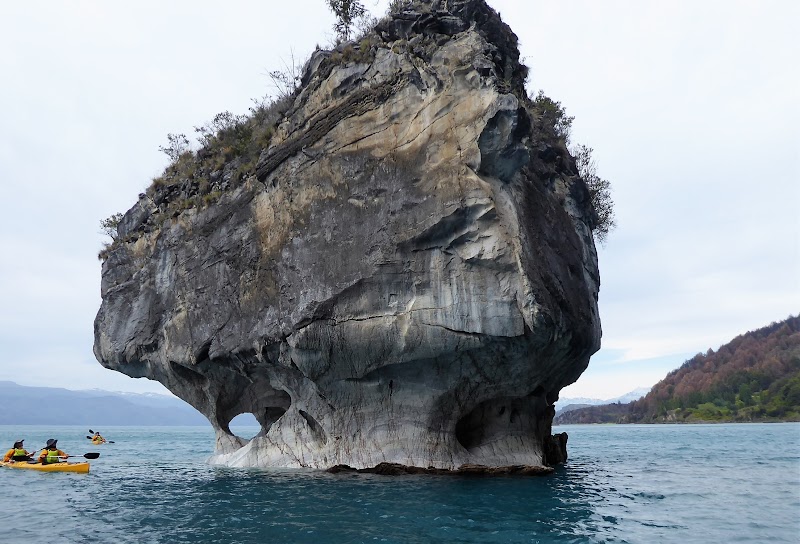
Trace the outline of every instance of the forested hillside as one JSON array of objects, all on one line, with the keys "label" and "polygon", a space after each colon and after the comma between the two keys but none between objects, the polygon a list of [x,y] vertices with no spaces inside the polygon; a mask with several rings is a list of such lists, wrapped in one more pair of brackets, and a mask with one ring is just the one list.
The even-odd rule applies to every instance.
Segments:
[{"label": "forested hillside", "polygon": [[800,420],[800,315],[739,336],[717,350],[697,355],[669,374],[642,399],[628,404],[593,407],[568,412],[558,419],[556,423],[589,423],[612,422],[646,423],[657,422]]}]

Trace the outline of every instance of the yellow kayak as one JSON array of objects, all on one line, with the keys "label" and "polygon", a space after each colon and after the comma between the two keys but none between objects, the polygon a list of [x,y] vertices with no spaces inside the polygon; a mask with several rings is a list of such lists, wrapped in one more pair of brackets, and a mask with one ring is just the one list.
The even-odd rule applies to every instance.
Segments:
[{"label": "yellow kayak", "polygon": [[2,462],[0,465],[9,468],[35,470],[49,472],[63,472],[88,473],[90,465],[88,462],[67,463],[69,462],[48,464],[21,462]]}]

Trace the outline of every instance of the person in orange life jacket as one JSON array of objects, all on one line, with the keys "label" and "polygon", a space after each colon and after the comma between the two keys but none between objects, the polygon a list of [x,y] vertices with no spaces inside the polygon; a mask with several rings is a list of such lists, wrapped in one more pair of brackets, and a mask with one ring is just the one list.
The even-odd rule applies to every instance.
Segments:
[{"label": "person in orange life jacket", "polygon": [[48,439],[47,442],[46,447],[39,456],[39,462],[43,464],[49,464],[63,462],[66,460],[61,457],[68,457],[68,454],[57,448],[57,439]]},{"label": "person in orange life jacket", "polygon": [[15,461],[26,461],[31,460],[31,455],[35,452],[28,452],[24,449],[23,444],[24,440],[19,440],[14,443],[13,448],[7,451],[3,459],[4,462]]},{"label": "person in orange life jacket", "polygon": [[97,445],[100,444],[107,442],[105,438],[101,436],[99,432],[95,432],[93,437],[92,438],[92,443]]}]

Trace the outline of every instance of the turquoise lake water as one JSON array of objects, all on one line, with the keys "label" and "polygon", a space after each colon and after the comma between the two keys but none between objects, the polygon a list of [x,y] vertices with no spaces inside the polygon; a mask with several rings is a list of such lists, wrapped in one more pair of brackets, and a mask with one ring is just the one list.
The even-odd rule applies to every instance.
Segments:
[{"label": "turquoise lake water", "polygon": [[[3,450],[22,437],[29,449],[41,447],[48,438],[58,438],[61,449],[73,455],[94,451],[102,453],[86,475],[0,469],[0,486],[6,499],[0,513],[0,536],[17,541],[148,543],[374,543],[601,543],[740,542],[771,543],[800,541],[800,424],[727,424],[719,425],[564,426],[557,430],[569,432],[569,462],[548,478],[338,475],[309,471],[273,471],[214,468],[203,463],[213,447],[213,433],[207,428],[118,427],[97,429],[115,443],[94,448],[85,437],[89,429],[73,427],[0,427],[0,444]],[[242,436],[253,436],[257,428],[237,429]]]}]

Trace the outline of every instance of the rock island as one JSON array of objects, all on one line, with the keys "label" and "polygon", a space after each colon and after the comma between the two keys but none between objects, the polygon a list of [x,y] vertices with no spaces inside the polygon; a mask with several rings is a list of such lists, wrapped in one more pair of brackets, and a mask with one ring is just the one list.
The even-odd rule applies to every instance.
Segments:
[{"label": "rock island", "polygon": [[[115,242],[102,253],[102,304],[95,320],[94,353],[102,365],[134,377],[155,379],[206,416],[217,433],[213,463],[232,466],[368,469],[384,463],[451,471],[463,466],[542,467],[564,461],[566,437],[550,436],[558,391],[578,378],[599,346],[601,331],[597,305],[599,276],[592,231],[596,218],[574,161],[547,114],[528,97],[515,34],[483,0],[412,2],[385,17],[366,35],[328,51],[318,49],[306,63],[298,89],[271,107],[226,124],[199,151],[182,153],[122,217]],[[231,433],[228,423],[241,413],[253,413],[262,430],[249,441]]]}]

